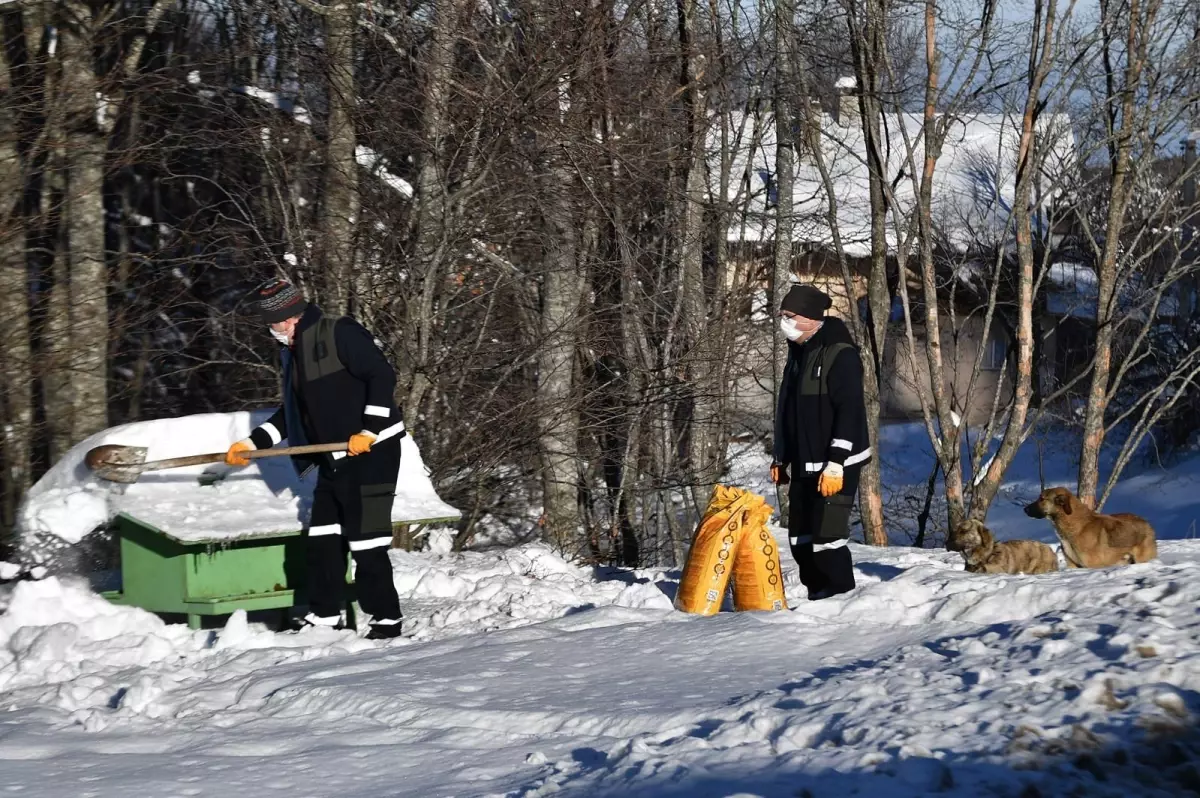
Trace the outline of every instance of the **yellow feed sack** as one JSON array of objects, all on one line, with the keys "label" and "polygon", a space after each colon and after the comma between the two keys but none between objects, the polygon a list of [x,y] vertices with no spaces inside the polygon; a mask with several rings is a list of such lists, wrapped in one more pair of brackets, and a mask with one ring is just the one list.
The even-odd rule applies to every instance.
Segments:
[{"label": "yellow feed sack", "polygon": [[742,541],[736,555],[733,573],[733,595],[735,609],[739,611],[767,611],[787,609],[777,543],[767,526],[772,509],[764,503],[761,507],[748,512]]},{"label": "yellow feed sack", "polygon": [[[733,562],[744,537],[748,519],[757,518],[765,506],[763,498],[740,489],[718,485],[714,489],[711,499],[697,528],[674,604],[677,610],[702,615],[712,615],[718,612],[730,579]],[[766,507],[768,517],[770,508]]]}]

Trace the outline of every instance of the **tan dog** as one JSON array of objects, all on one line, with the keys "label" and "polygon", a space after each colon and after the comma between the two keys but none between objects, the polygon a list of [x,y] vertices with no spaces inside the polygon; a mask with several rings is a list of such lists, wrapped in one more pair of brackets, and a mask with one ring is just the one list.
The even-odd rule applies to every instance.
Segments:
[{"label": "tan dog", "polygon": [[964,556],[967,571],[981,573],[1040,574],[1058,570],[1057,558],[1053,550],[1046,544],[1030,540],[1020,540],[997,542],[989,529],[982,523],[976,520],[968,520],[956,525],[946,543],[947,550],[959,552]]},{"label": "tan dog", "polygon": [[1102,568],[1116,565],[1146,562],[1158,556],[1155,531],[1147,521],[1139,516],[1127,513],[1109,515],[1097,513],[1089,508],[1067,489],[1059,487],[1044,490],[1037,500],[1025,507],[1025,513],[1032,518],[1046,518],[1050,520],[1062,545],[1062,550],[1070,568]]}]

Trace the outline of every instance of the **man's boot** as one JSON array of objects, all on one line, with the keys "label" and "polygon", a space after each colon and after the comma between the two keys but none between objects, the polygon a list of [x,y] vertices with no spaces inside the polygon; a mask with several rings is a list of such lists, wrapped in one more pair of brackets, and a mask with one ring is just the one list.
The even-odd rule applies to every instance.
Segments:
[{"label": "man's boot", "polygon": [[293,618],[291,622],[291,631],[296,632],[314,628],[322,628],[338,630],[346,629],[344,615],[340,614],[336,616],[322,617],[309,612],[305,616]]},{"label": "man's boot", "polygon": [[402,621],[398,619],[393,622],[381,622],[371,623],[369,632],[365,637],[369,640],[384,640],[397,638],[401,636],[402,628]]}]

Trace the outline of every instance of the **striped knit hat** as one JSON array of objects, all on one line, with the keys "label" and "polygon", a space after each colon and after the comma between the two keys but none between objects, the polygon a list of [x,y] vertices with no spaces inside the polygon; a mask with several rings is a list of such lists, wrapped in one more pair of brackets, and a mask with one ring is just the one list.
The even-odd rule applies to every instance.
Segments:
[{"label": "striped knit hat", "polygon": [[290,283],[282,279],[272,278],[259,286],[254,292],[257,311],[262,321],[268,325],[283,321],[302,314],[309,305],[298,289]]}]

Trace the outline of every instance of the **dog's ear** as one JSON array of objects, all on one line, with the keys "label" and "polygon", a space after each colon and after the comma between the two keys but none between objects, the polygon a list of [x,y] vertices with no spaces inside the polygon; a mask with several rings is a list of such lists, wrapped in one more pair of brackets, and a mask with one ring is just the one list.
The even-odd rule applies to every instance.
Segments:
[{"label": "dog's ear", "polygon": [[1071,499],[1070,495],[1064,492],[1060,492],[1055,494],[1055,504],[1062,510],[1064,514],[1069,515],[1072,513],[1071,503]]}]

